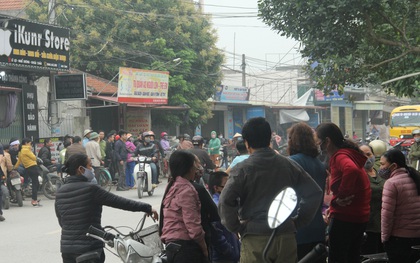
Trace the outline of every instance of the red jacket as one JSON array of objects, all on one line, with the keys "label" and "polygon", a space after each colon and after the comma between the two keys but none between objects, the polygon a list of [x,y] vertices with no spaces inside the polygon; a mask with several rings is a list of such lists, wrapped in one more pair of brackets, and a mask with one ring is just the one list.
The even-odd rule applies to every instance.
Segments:
[{"label": "red jacket", "polygon": [[[331,176],[330,183],[330,188],[333,193],[333,197],[331,202],[330,211],[332,217],[346,222],[359,223],[364,223],[369,221],[370,207],[371,191],[369,179],[364,169],[364,165],[367,159],[363,154],[349,148],[345,148],[337,151],[331,158],[329,163]],[[338,197],[339,199],[354,195],[354,197],[350,205],[344,206],[340,206],[334,202]]]},{"label": "red jacket", "polygon": [[420,238],[420,197],[417,192],[416,186],[414,182],[409,176],[407,170],[404,168],[398,168],[392,172],[391,177],[385,183],[382,196],[381,227],[381,237],[383,242],[389,240],[390,236],[409,238]]}]

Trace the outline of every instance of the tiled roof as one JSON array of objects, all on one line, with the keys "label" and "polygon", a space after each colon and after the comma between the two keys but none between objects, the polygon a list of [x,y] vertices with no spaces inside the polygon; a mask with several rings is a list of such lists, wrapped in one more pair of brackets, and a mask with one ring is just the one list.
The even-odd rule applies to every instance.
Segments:
[{"label": "tiled roof", "polygon": [[19,10],[24,8],[27,3],[26,2],[28,1],[24,0],[1,0],[0,9],[1,10]]}]

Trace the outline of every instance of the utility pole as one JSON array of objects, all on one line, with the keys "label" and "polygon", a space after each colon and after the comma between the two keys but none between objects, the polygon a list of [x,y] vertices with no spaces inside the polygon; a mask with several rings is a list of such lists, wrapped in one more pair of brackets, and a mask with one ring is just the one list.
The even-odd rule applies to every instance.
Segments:
[{"label": "utility pole", "polygon": [[242,86],[245,87],[246,87],[246,70],[245,72],[246,67],[245,58],[245,54],[242,54],[242,62],[241,66],[242,72]]},{"label": "utility pole", "polygon": [[[51,117],[50,121],[51,127],[51,136],[56,136],[60,135],[60,130],[58,129],[59,125],[58,110],[58,104],[55,98],[56,98],[56,91],[54,85],[54,77],[56,73],[52,71],[50,71],[49,92],[51,95],[49,103],[50,113],[51,113],[50,117]],[[48,16],[49,24],[54,25],[56,24],[56,14],[55,10],[56,4],[56,0],[49,0],[48,11]]]}]

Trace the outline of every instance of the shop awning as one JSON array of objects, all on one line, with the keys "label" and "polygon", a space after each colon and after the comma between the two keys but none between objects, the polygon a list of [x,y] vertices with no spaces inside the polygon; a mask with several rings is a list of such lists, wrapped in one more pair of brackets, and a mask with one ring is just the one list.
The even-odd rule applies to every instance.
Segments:
[{"label": "shop awning", "polygon": [[[128,103],[126,107],[132,107],[148,109],[165,110],[187,110],[190,108],[186,106],[179,106],[159,105],[160,104],[155,105],[143,104],[132,103]],[[117,97],[106,96],[90,95],[89,94],[88,98],[102,101],[115,104],[117,105],[122,104],[117,101]]]},{"label": "shop awning", "polygon": [[23,89],[10,87],[0,86],[0,91],[11,91],[18,92],[22,92],[22,90]]}]

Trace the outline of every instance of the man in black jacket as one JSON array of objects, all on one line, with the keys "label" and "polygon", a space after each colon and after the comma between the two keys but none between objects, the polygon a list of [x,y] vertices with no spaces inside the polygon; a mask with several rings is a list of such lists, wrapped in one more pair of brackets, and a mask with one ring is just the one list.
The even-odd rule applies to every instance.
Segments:
[{"label": "man in black jacket", "polygon": [[194,148],[187,150],[189,151],[196,155],[200,161],[200,162],[204,169],[203,179],[206,184],[208,183],[209,175],[210,171],[216,168],[210,157],[206,151],[202,149],[204,141],[203,137],[197,135],[192,138],[192,142],[194,146]]},{"label": "man in black jacket", "polygon": [[119,178],[118,181],[117,191],[125,191],[129,189],[125,186],[126,178],[125,172],[126,168],[127,159],[128,151],[125,144],[127,140],[127,131],[121,129],[118,133],[120,137],[120,139],[114,143],[114,152],[117,165]]},{"label": "man in black jacket", "polygon": [[52,160],[51,151],[51,149],[50,149],[53,145],[50,138],[46,138],[45,140],[44,138],[44,146],[40,149],[38,153],[38,157],[43,161],[43,165],[48,168],[53,165],[55,164],[55,160]]}]

